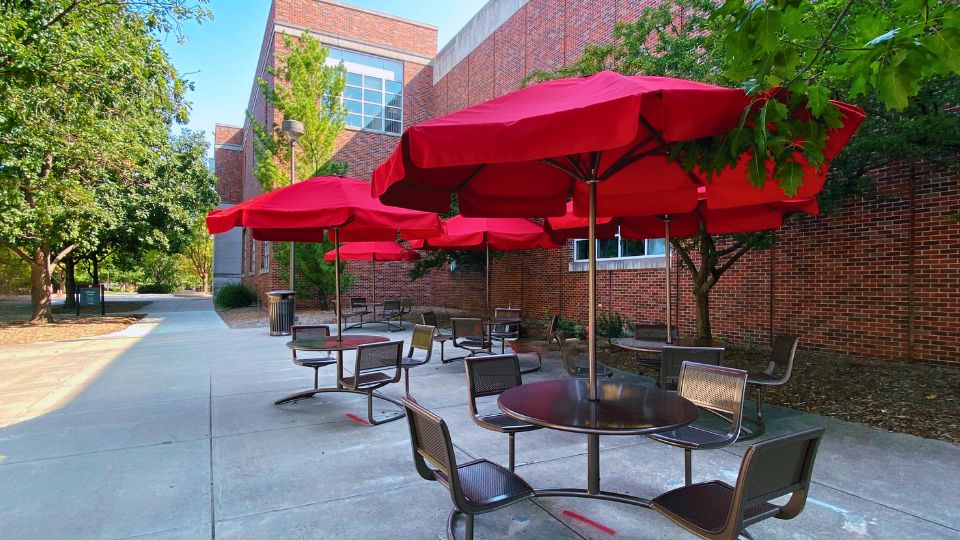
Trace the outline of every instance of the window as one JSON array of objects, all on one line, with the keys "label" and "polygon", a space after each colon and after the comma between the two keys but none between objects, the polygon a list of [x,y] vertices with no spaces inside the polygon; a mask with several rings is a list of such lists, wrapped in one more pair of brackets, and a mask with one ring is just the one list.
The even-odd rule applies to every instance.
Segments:
[{"label": "window", "polygon": [[271,247],[271,242],[265,241],[262,245],[261,269],[261,273],[269,272],[269,263]]},{"label": "window", "polygon": [[343,97],[347,111],[346,126],[357,129],[399,135],[403,128],[402,116],[403,108],[403,66],[401,62],[328,46],[329,51],[327,63],[334,66],[343,63],[347,73]]},{"label": "window", "polygon": [[[620,238],[619,231],[614,239],[597,240],[597,259],[610,259],[643,257],[652,256],[661,256],[665,254],[664,239],[638,240]],[[574,243],[574,261],[588,261],[588,239],[576,239]]]},{"label": "window", "polygon": [[257,241],[253,239],[251,234],[251,248],[249,264],[249,270],[250,274],[254,273],[256,266],[257,245]]}]

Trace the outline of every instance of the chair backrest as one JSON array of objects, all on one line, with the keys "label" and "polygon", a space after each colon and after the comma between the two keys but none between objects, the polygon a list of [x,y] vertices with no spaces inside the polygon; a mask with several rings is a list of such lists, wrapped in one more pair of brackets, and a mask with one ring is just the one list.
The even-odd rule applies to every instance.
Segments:
[{"label": "chair backrest", "polygon": [[455,344],[458,339],[468,339],[483,340],[484,336],[483,324],[480,318],[451,318],[452,330],[452,334]]},{"label": "chair backrest", "polygon": [[413,298],[406,297],[408,298],[405,298],[401,299],[400,304],[404,309],[408,311],[413,307],[414,303]]},{"label": "chair backrest", "polygon": [[441,418],[422,406],[413,398],[406,396],[401,398],[401,402],[404,406],[409,428],[414,460],[418,472],[423,478],[431,481],[438,479],[431,467],[436,467],[444,478],[456,477],[455,473],[457,469],[456,459],[448,428]]},{"label": "chair backrest", "polygon": [[389,312],[395,313],[400,310],[400,300],[385,300],[383,303],[383,312],[386,313],[391,313]]},{"label": "chair backrest", "polygon": [[421,313],[422,322],[425,325],[434,327],[438,327],[437,320],[435,312],[431,311],[425,311]]},{"label": "chair backrest", "polygon": [[351,308],[365,308],[367,303],[365,298],[361,297],[351,297],[350,300]]},{"label": "chair backrest", "polygon": [[468,405],[472,414],[477,415],[476,398],[501,394],[501,393],[522,383],[519,361],[516,354],[504,354],[502,355],[490,355],[470,357],[464,359],[467,381],[469,401]]},{"label": "chair backrest", "polygon": [[[330,330],[328,326],[322,325],[293,325],[291,328],[291,335],[292,339],[312,339],[330,336]],[[298,358],[296,349],[291,349],[293,359]]]},{"label": "chair backrest", "polygon": [[775,337],[770,362],[764,372],[768,375],[773,376],[778,369],[783,370],[782,376],[775,384],[784,384],[789,381],[792,371],[795,356],[799,341],[797,337],[789,335],[779,335]]},{"label": "chair backrest", "polygon": [[781,507],[776,517],[780,519],[792,519],[802,511],[806,501],[817,451],[824,432],[824,428],[815,428],[766,440],[752,445],[747,449],[742,462],[730,510],[723,529],[731,533],[730,538],[747,526],[768,516],[764,515],[752,521],[743,519],[745,511],[758,503],[770,501],[789,493],[794,495]]},{"label": "chair backrest", "polygon": [[551,320],[549,327],[548,334],[548,340],[557,334],[559,329],[559,316],[554,315]]},{"label": "chair backrest", "polygon": [[692,347],[664,346],[662,350],[660,374],[660,389],[671,390],[675,388],[680,374],[681,364],[685,361],[711,365],[721,365],[725,349],[717,347]]},{"label": "chair backrest", "polygon": [[738,436],[741,426],[747,375],[746,371],[733,368],[685,361],[681,366],[677,393],[699,407],[727,415],[731,419],[728,433],[732,436]]},{"label": "chair backrest", "polygon": [[398,382],[400,378],[403,341],[389,341],[358,346],[353,373],[354,385],[359,384],[360,378],[364,373],[394,369],[394,380]]},{"label": "chair backrest", "polygon": [[568,375],[572,377],[577,377],[577,359],[583,356],[585,352],[584,348],[576,338],[567,338],[559,341],[560,345],[560,350],[563,366]]},{"label": "chair backrest", "polygon": [[[641,323],[632,325],[634,338],[639,339],[666,341],[667,332],[665,324],[660,323],[654,324]],[[671,333],[674,338],[678,337],[678,329],[675,327],[671,327]]]},{"label": "chair backrest", "polygon": [[515,318],[519,319],[521,316],[521,308],[501,308],[497,307],[499,308],[495,308],[494,316],[498,318]]},{"label": "chair backrest", "polygon": [[421,325],[417,324],[414,328],[408,353],[408,357],[412,357],[415,349],[426,351],[425,360],[429,361],[432,355],[433,343],[433,339],[436,329],[434,326]]}]

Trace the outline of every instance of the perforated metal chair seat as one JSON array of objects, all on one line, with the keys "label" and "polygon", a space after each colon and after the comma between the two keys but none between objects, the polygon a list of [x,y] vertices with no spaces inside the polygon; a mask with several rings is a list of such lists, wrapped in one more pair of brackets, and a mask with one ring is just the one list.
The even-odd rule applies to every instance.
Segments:
[{"label": "perforated metal chair seat", "polygon": [[737,436],[729,433],[720,433],[695,426],[685,426],[674,430],[653,434],[649,437],[655,440],[678,447],[696,449],[705,449],[724,446],[736,440]]},{"label": "perforated metal chair seat", "polygon": [[485,350],[491,345],[490,341],[486,341],[479,338],[462,338],[457,344],[458,347],[470,349]]},{"label": "perforated metal chair seat", "polygon": [[[485,459],[481,459],[456,466],[464,497],[471,504],[481,507],[490,506],[482,511],[493,510],[532,496],[534,489],[521,478],[500,465]],[[449,486],[449,479],[442,471],[434,470],[434,475],[445,485]]]},{"label": "perforated metal chair seat", "polygon": [[[711,481],[673,490],[654,498],[651,502],[651,507],[673,519],[695,534],[701,531],[715,534],[722,530],[729,516],[734,496],[734,487],[719,481]],[[767,503],[761,503],[747,508],[744,513],[744,526],[779,514],[780,507]]]},{"label": "perforated metal chair seat", "polygon": [[473,417],[475,423],[487,429],[504,433],[510,433],[530,431],[538,429],[541,427],[524,422],[502,413],[497,414],[481,415]]},{"label": "perforated metal chair seat", "polygon": [[308,358],[294,358],[293,363],[300,366],[313,368],[317,368],[326,366],[336,364],[336,359],[331,356],[326,357]]},{"label": "perforated metal chair seat", "polygon": [[428,357],[418,358],[402,357],[401,368],[410,368],[420,366],[425,364],[429,362],[430,358]]},{"label": "perforated metal chair seat", "polygon": [[783,376],[776,376],[760,371],[748,371],[747,383],[751,384],[768,385],[777,385],[782,384]]},{"label": "perforated metal chair seat", "polygon": [[372,387],[377,387],[385,385],[396,381],[395,377],[383,372],[370,372],[361,374],[356,380],[357,384],[354,384],[355,380],[352,376],[348,379],[344,378],[340,380],[342,384],[346,385],[354,389],[366,389]]},{"label": "perforated metal chair seat", "polygon": [[[576,365],[570,369],[568,374],[576,378],[585,378],[589,377],[589,366]],[[597,365],[597,375],[600,377],[610,377],[614,375],[612,369],[603,364],[599,363]]]}]

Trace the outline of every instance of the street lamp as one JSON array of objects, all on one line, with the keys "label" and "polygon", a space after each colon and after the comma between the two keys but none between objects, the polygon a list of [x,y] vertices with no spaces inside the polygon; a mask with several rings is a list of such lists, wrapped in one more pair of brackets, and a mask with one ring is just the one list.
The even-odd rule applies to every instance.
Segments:
[{"label": "street lamp", "polygon": [[[290,145],[290,183],[292,186],[295,182],[295,146],[296,142],[304,133],[304,125],[299,121],[291,119],[285,119],[282,123],[282,131],[289,141]],[[291,291],[295,291],[295,243],[291,242],[289,248],[289,287]]]}]

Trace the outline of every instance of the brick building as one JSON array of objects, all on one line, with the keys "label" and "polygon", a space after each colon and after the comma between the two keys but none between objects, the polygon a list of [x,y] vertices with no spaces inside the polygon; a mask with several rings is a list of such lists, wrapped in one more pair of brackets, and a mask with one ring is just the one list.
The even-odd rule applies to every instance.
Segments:
[{"label": "brick building", "polygon": [[[849,203],[828,217],[791,219],[773,250],[749,254],[725,275],[711,296],[714,333],[727,341],[767,343],[773,333],[788,332],[799,334],[805,347],[857,356],[960,364],[960,226],[949,217],[960,212],[960,172],[893,164],[877,172],[878,194]],[[516,89],[523,77],[535,69],[551,69],[573,62],[586,44],[609,40],[614,22],[632,19],[653,0],[492,0],[441,50],[436,52],[436,28],[335,2],[315,0],[275,0],[268,19],[256,75],[264,77],[281,42],[280,34],[309,31],[326,44],[352,75],[346,99],[356,98],[335,159],[350,162],[350,176],[365,178],[391,152],[403,127],[477,103]],[[577,240],[561,250],[506,253],[492,264],[493,304],[523,306],[526,318],[542,318],[553,312],[578,321],[586,318],[585,242]],[[636,322],[662,321],[665,309],[663,242],[609,241],[602,245],[598,286],[601,310],[616,310]],[[483,275],[475,269],[433,272],[429,278],[409,283],[406,263],[378,263],[377,291],[413,297],[421,304],[474,308],[483,305]],[[249,125],[242,127],[217,126],[216,166],[222,200],[232,204],[261,192],[250,173],[253,162]],[[262,292],[286,285],[269,258],[269,245],[242,237],[242,279]],[[682,331],[692,332],[695,315],[688,276],[680,269],[672,286],[676,320]],[[370,263],[359,262],[348,267],[358,280],[349,294],[371,295]],[[263,120],[271,114],[253,84],[248,109]],[[370,104],[362,90],[381,90],[383,102]]]}]

